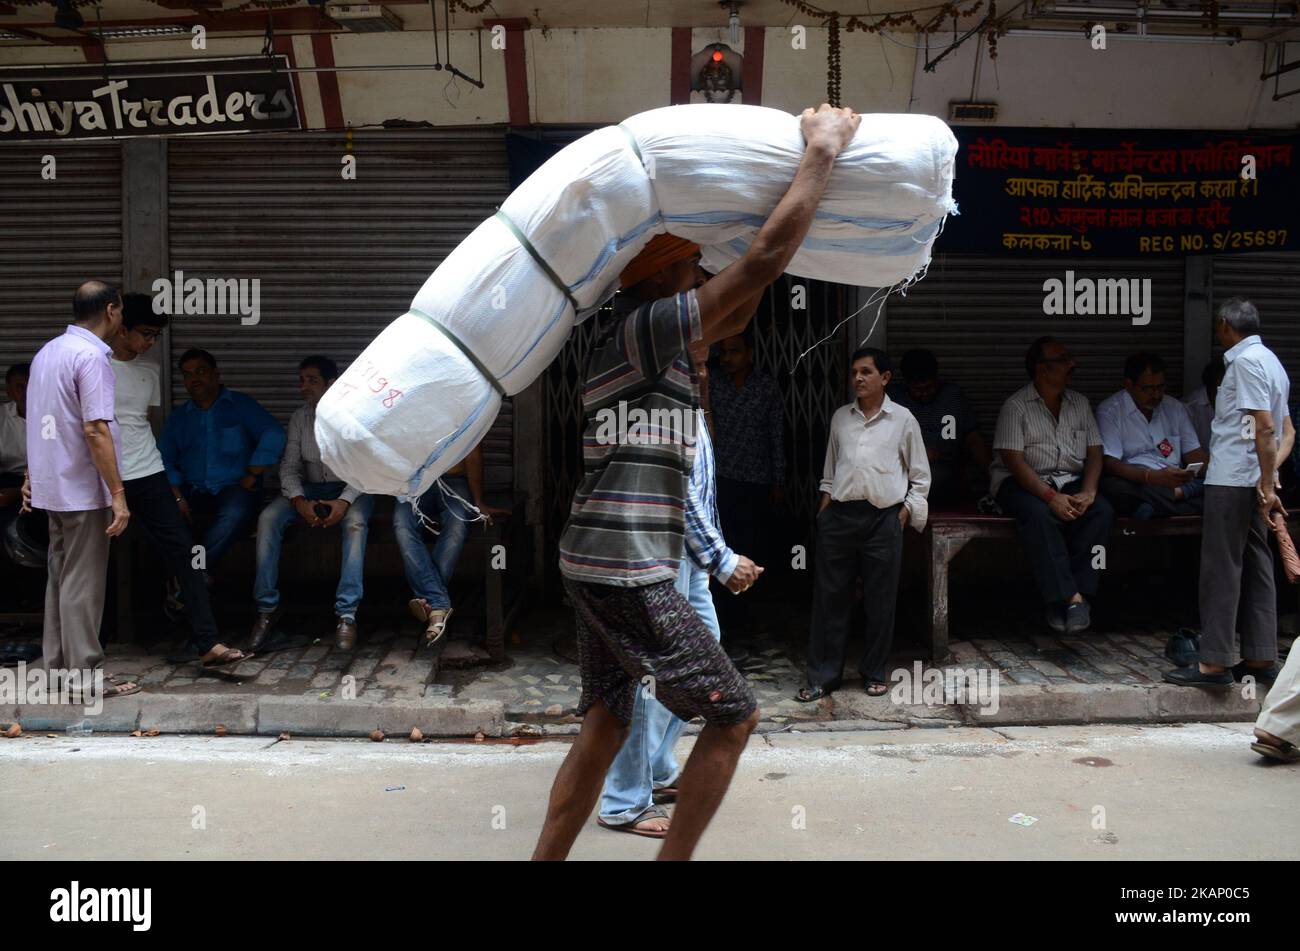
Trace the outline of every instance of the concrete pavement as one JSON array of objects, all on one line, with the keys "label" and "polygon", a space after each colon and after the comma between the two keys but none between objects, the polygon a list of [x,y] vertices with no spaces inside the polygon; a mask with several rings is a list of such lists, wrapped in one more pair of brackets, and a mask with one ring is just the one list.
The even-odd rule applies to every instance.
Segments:
[{"label": "concrete pavement", "polygon": [[[697,854],[702,859],[1150,859],[1292,858],[1300,852],[1300,827],[1289,818],[1300,784],[1300,765],[1268,765],[1249,750],[1247,724],[1168,726],[945,728],[807,734],[789,730],[753,737],[724,806]],[[514,859],[527,857],[536,839],[550,783],[568,744],[558,739],[528,745],[259,739],[248,737],[41,737],[0,741],[0,859],[183,858],[435,858]],[[654,855],[655,842],[600,829],[591,823],[580,837],[573,858],[645,859]],[[685,755],[692,741],[684,737],[678,754]]]}]

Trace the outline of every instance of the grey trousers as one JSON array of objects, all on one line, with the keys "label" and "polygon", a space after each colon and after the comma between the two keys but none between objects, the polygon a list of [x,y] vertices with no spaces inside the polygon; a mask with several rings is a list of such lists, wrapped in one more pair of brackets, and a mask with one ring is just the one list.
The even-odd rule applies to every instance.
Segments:
[{"label": "grey trousers", "polygon": [[49,524],[48,576],[44,617],[43,662],[46,669],[95,669],[102,665],[104,656],[100,643],[100,627],[104,605],[110,538],[104,533],[111,522],[111,508],[74,512],[48,512]]},{"label": "grey trousers", "polygon": [[1277,619],[1273,560],[1266,523],[1260,511],[1255,487],[1206,485],[1202,532],[1199,603],[1202,630],[1200,658],[1203,663],[1230,666],[1237,662],[1237,632],[1241,638],[1241,656],[1248,660],[1272,661],[1277,659]]}]

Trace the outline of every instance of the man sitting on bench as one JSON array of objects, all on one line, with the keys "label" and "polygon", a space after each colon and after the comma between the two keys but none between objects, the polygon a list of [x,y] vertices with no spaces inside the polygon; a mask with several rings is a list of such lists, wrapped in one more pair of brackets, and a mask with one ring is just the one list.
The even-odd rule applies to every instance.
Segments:
[{"label": "man sitting on bench", "polygon": [[1099,404],[1096,416],[1103,443],[1104,461],[1100,489],[1119,515],[1143,519],[1200,513],[1203,502],[1203,468],[1209,457],[1196,435],[1188,409],[1180,401],[1165,398],[1165,366],[1159,355],[1142,352],[1128,357],[1124,370],[1124,388]]},{"label": "man sitting on bench", "polygon": [[1066,387],[1076,365],[1064,344],[1046,336],[1035,340],[1026,353],[1025,368],[1031,382],[1007,399],[999,413],[993,445],[997,455],[991,468],[991,489],[1002,509],[1016,519],[1019,535],[1027,551],[1037,585],[1046,605],[1047,625],[1056,633],[1077,633],[1089,628],[1091,620],[1087,596],[1095,595],[1099,582],[1094,549],[1108,539],[1116,521],[1113,507],[1096,493],[1102,468],[1102,441],[1087,398]]},{"label": "man sitting on bench", "polygon": [[364,558],[369,524],[375,499],[340,478],[322,461],[314,430],[317,403],[340,375],[336,362],[320,354],[305,357],[298,366],[299,391],[305,402],[290,418],[286,445],[279,469],[281,493],[261,511],[258,522],[256,575],[254,593],[257,616],[249,638],[250,650],[260,650],[266,642],[280,608],[278,569],[285,533],[290,526],[302,522],[311,528],[328,529],[342,523],[342,559],[334,606],[335,623],[334,644],[341,651],[353,650],[358,637],[356,618],[363,591]]}]

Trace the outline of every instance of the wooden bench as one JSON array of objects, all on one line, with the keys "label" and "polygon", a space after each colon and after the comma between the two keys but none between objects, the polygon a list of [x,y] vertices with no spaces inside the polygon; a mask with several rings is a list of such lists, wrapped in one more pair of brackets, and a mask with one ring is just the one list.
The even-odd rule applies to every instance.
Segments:
[{"label": "wooden bench", "polygon": [[[931,598],[930,625],[931,652],[935,663],[942,663],[948,656],[950,613],[949,590],[949,564],[971,540],[982,539],[1018,540],[1014,517],[968,513],[939,512],[931,514],[924,536],[927,560],[927,581]],[[1118,518],[1114,537],[1157,538],[1197,536],[1201,534],[1201,516],[1175,516],[1161,519],[1141,520],[1126,518]],[[1293,514],[1288,520],[1288,526],[1294,535],[1299,518]]]},{"label": "wooden bench", "polygon": [[[943,512],[932,514],[924,535],[927,552],[927,581],[931,597],[930,620],[931,653],[936,664],[942,662],[948,655],[950,615],[949,588],[949,564],[971,540],[982,539],[1018,540],[1014,518],[1009,516]],[[1141,520],[1122,518],[1117,520],[1116,533],[1118,537],[1178,537],[1199,535],[1201,530],[1201,516],[1177,516],[1163,519]]]}]

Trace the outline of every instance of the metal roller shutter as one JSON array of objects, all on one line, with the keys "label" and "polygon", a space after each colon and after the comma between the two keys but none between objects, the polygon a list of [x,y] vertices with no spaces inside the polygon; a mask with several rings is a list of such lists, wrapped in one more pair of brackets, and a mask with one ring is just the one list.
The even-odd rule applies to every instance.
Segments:
[{"label": "metal roller shutter", "polygon": [[1235,296],[1248,297],[1260,310],[1263,340],[1277,355],[1290,374],[1292,394],[1296,393],[1300,375],[1300,252],[1285,253],[1226,255],[1214,256],[1212,271],[1212,296],[1215,309],[1224,301]]},{"label": "metal roller shutter", "polygon": [[[896,362],[909,348],[926,347],[937,355],[943,377],[960,383],[979,415],[983,431],[990,439],[1002,402],[1026,381],[1023,359],[1028,344],[1039,335],[1050,334],[1066,342],[1078,363],[1071,386],[1087,395],[1093,404],[1121,388],[1124,358],[1138,350],[1151,350],[1164,358],[1172,395],[1182,379],[1184,344],[1183,292],[1184,266],[1183,260],[1025,260],[941,253],[935,257],[925,278],[902,296],[888,298],[886,337],[889,353]],[[1043,314],[1043,283],[1050,278],[1064,279],[1066,269],[1075,271],[1075,278],[1150,278],[1153,302],[1150,324],[1134,327],[1130,318],[1113,316],[1050,317]]]},{"label": "metal roller shutter", "polygon": [[[38,349],[72,321],[71,301],[76,288],[86,280],[96,278],[120,284],[122,273],[123,200],[121,143],[98,144],[44,144],[0,149],[0,235],[0,373],[14,363],[30,361]],[[42,156],[55,156],[55,179],[42,180]]]},{"label": "metal roller shutter", "polygon": [[[310,353],[325,353],[345,368],[386,325],[406,310],[415,293],[446,255],[506,197],[509,183],[502,128],[479,127],[462,129],[354,131],[351,152],[356,158],[356,180],[343,180],[341,161],[348,149],[342,132],[175,139],[168,144],[168,210],[171,271],[202,278],[259,278],[261,321],[244,327],[237,316],[178,317],[173,321],[172,359],[191,347],[207,348],[219,359],[225,384],[255,396],[282,422],[302,403],[296,387],[296,362]],[[513,418],[508,399],[485,441],[485,483],[492,490],[512,487]],[[187,398],[176,373],[172,395],[177,402]]]}]

